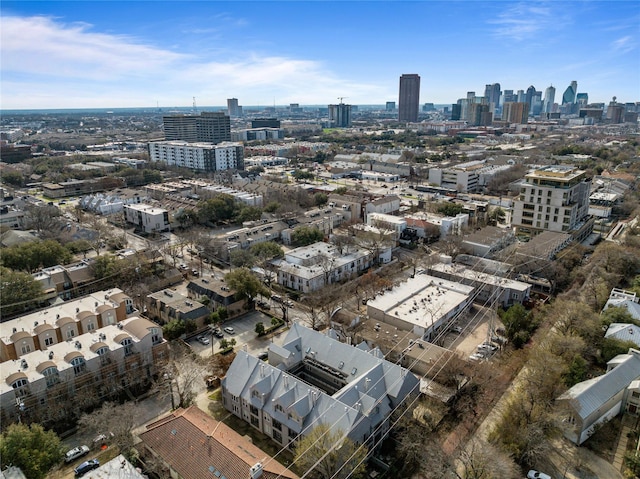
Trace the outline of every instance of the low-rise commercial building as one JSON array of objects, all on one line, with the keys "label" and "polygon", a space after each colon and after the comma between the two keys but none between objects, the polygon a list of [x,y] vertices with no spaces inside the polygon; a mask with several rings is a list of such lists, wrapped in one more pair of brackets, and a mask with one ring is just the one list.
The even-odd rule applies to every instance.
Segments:
[{"label": "low-rise commercial building", "polygon": [[460,314],[472,303],[474,287],[458,283],[426,274],[419,274],[393,287],[392,291],[386,291],[367,302],[367,314],[371,319],[383,321],[405,331],[410,331],[428,341],[437,335],[456,316]]},{"label": "low-rise commercial building", "polygon": [[135,225],[146,233],[162,232],[170,230],[169,212],[163,208],[159,208],[146,204],[133,204],[124,206],[125,218],[127,222]]}]

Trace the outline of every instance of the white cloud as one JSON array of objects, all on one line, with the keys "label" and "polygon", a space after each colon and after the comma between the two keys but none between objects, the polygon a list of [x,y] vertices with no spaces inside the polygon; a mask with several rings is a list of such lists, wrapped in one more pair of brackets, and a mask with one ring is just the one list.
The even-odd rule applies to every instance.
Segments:
[{"label": "white cloud", "polygon": [[[494,36],[515,41],[520,41],[529,40],[535,37],[542,32],[556,27],[560,19],[554,15],[550,8],[543,4],[537,5],[532,5],[528,3],[519,3],[511,6],[497,17],[497,19],[487,21],[491,25],[495,25],[493,32]],[[506,3],[503,5],[511,5]]]},{"label": "white cloud", "polygon": [[627,53],[635,49],[636,45],[635,39],[631,36],[628,35],[617,39],[611,43],[611,48],[617,52]]},{"label": "white cloud", "polygon": [[222,105],[228,97],[237,96],[245,105],[271,102],[275,96],[279,102],[320,103],[334,102],[341,95],[350,97],[354,103],[368,103],[379,97],[381,102],[387,96],[379,87],[368,84],[350,83],[331,72],[322,62],[278,56],[267,56],[249,52],[238,58],[237,52],[208,54],[209,58],[201,58],[199,54],[163,49],[130,36],[94,32],[89,24],[65,24],[53,18],[5,16],[1,20],[2,57],[1,62],[2,86],[2,108],[49,108],[142,106],[155,105],[156,100],[165,105],[188,105],[194,95],[201,105]]}]

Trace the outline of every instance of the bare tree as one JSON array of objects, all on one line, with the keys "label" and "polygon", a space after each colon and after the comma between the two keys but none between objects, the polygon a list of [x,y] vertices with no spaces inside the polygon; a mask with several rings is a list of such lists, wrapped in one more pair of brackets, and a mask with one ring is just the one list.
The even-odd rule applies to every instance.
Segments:
[{"label": "bare tree", "polygon": [[462,479],[515,479],[520,477],[520,472],[519,468],[509,456],[496,446],[485,441],[473,439],[462,450],[458,459],[462,466]]},{"label": "bare tree", "polygon": [[156,389],[162,394],[168,395],[172,401],[172,406],[185,408],[191,405],[197,393],[204,385],[204,380],[207,375],[207,369],[200,357],[192,352],[188,347],[181,345],[181,343],[173,342],[170,347],[170,352],[168,361],[159,369],[159,375],[156,384]]},{"label": "bare tree", "polygon": [[129,456],[131,450],[134,444],[134,440],[132,432],[136,425],[135,421],[139,414],[139,406],[132,402],[127,402],[120,404],[110,402],[106,402],[98,409],[89,414],[84,414],[80,419],[79,423],[82,428],[94,434],[98,434],[113,435],[111,440],[113,445],[117,447],[124,456]]},{"label": "bare tree", "polygon": [[60,211],[55,206],[49,205],[42,206],[30,205],[25,208],[27,214],[26,217],[26,223],[28,227],[36,230],[38,235],[46,238],[50,237],[53,232],[59,228],[59,222],[57,218],[61,215]]}]

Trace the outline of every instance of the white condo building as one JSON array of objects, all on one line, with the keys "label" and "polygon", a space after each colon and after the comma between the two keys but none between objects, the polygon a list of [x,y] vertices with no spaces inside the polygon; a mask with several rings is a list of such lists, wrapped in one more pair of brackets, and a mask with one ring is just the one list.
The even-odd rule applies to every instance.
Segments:
[{"label": "white condo building", "polygon": [[540,168],[528,173],[520,186],[520,194],[514,202],[512,224],[516,229],[516,233],[526,233],[534,235],[544,231],[571,233],[582,230],[588,218],[590,181],[586,176],[586,172],[573,166],[555,165]]},{"label": "white condo building", "polygon": [[160,141],[149,143],[149,152],[151,161],[165,163],[169,165],[183,167],[201,171],[244,170],[244,150],[241,143],[223,142],[218,144],[208,143],[191,143],[183,141]]}]

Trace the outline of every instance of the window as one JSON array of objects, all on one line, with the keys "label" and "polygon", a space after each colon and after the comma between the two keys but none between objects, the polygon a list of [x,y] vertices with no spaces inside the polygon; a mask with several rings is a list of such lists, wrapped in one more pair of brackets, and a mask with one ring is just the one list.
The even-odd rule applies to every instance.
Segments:
[{"label": "window", "polygon": [[75,331],[72,329],[68,329],[66,335],[67,339],[73,338],[75,335]]},{"label": "window", "polygon": [[88,323],[87,328],[88,331],[92,331],[96,329],[95,322],[94,324],[92,320],[91,322]]},{"label": "window", "polygon": [[54,344],[54,341],[52,337],[46,337],[44,342],[45,346],[50,346]]},{"label": "window", "polygon": [[77,357],[70,361],[70,363],[74,369],[74,375],[78,375],[86,371],[86,363],[83,357]]},{"label": "window", "polygon": [[273,428],[276,430],[280,431],[282,428],[282,424],[278,421],[274,419],[273,422]]},{"label": "window", "polygon": [[124,356],[129,356],[134,353],[133,352],[133,342],[130,338],[126,338],[122,340],[120,344],[124,347]]},{"label": "window", "polygon": [[252,414],[257,416],[259,413],[258,409],[255,406],[251,405],[250,406],[250,411]]},{"label": "window", "polygon": [[282,443],[282,436],[280,432],[275,430],[273,432],[273,439],[280,443]]},{"label": "window", "polygon": [[51,387],[59,382],[59,373],[57,367],[50,367],[45,369],[42,373],[45,377],[46,379],[46,383],[47,387]]},{"label": "window", "polygon": [[283,405],[277,404],[276,403],[275,410],[283,413],[285,412],[283,407],[281,406]]},{"label": "window", "polygon": [[23,397],[29,394],[29,384],[27,379],[22,378],[17,380],[12,384],[12,387],[15,391],[16,396],[19,397]]},{"label": "window", "polygon": [[96,352],[96,353],[100,358],[100,362],[101,366],[103,366],[109,364],[110,360],[109,355],[109,348],[107,347],[100,347]]},{"label": "window", "polygon": [[257,417],[253,416],[251,416],[250,421],[251,425],[257,428],[259,428],[259,420]]},{"label": "window", "polygon": [[22,354],[26,354],[30,352],[31,350],[31,348],[29,344],[23,344],[21,348]]}]

